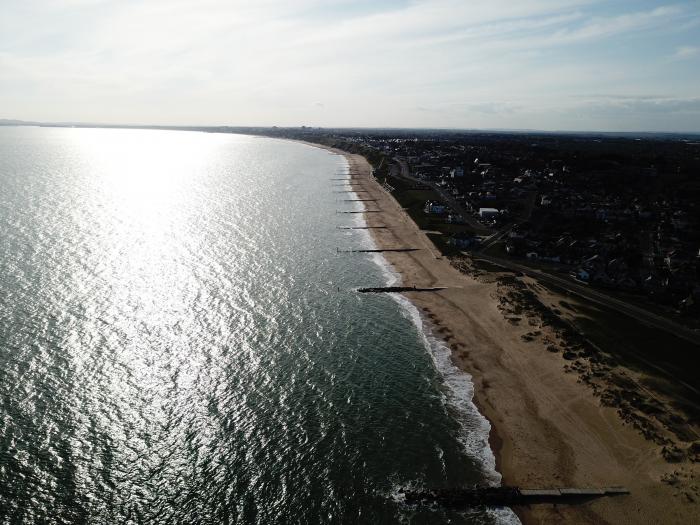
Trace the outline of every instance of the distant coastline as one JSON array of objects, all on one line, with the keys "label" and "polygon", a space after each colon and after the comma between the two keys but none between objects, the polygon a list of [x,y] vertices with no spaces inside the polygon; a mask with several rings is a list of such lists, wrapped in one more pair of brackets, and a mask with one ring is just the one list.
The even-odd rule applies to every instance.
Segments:
[{"label": "distant coastline", "polygon": [[189,125],[120,124],[108,124],[77,122],[52,122],[28,121],[13,119],[0,119],[0,126],[24,126],[120,129],[141,129],[208,132],[213,133],[229,133],[266,136],[274,138],[300,139],[299,134],[346,132],[365,133],[369,131],[401,136],[419,133],[437,133],[453,136],[481,134],[494,135],[546,136],[559,135],[566,136],[655,139],[660,140],[700,140],[700,131],[612,131],[590,130],[561,130],[478,128],[410,128],[334,127],[292,126],[244,126],[216,125],[195,126]]}]

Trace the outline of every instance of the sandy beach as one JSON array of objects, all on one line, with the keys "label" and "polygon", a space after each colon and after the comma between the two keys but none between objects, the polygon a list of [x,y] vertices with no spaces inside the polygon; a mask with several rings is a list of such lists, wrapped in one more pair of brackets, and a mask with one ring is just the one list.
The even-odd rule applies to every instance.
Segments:
[{"label": "sandy beach", "polygon": [[598,499],[578,505],[543,505],[515,509],[523,523],[659,524],[700,522],[697,462],[669,463],[659,454],[659,446],[644,438],[639,431],[623,421],[614,407],[602,406],[600,399],[575,374],[565,373],[566,362],[559,353],[547,352],[541,338],[531,340],[525,335],[538,328],[534,322],[517,324],[510,321],[499,307],[497,286],[492,282],[477,279],[457,270],[432,244],[389,193],[370,177],[370,166],[363,157],[339,152],[347,157],[356,187],[366,191],[362,198],[377,199],[366,207],[382,212],[365,214],[368,225],[388,227],[371,231],[379,248],[420,248],[410,253],[386,253],[385,257],[408,286],[444,286],[448,289],[434,293],[405,293],[452,348],[454,363],[473,376],[476,404],[492,425],[491,441],[504,484],[528,488],[625,486],[631,495]]}]

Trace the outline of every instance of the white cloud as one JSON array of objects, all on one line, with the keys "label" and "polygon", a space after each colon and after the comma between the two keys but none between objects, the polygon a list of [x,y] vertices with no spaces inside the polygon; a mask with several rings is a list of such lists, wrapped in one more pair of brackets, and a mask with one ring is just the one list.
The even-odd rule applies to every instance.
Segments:
[{"label": "white cloud", "polygon": [[[645,80],[647,90],[663,91],[675,85],[673,96],[687,96],[693,82],[673,83],[673,78],[645,79],[650,66],[619,62],[589,54],[585,48],[616,38],[675,31],[677,22],[691,23],[698,16],[682,5],[660,6],[646,10],[611,9],[597,0],[418,0],[361,10],[354,1],[283,0],[152,0],[148,2],[95,0],[28,1],[5,5],[0,23],[0,100],[8,101],[0,116],[34,119],[211,124],[426,125],[440,125],[431,119],[447,118],[445,108],[461,108],[449,118],[462,118],[462,126],[503,125],[498,119],[533,118],[566,106],[576,93],[624,89]],[[678,58],[691,58],[698,48],[677,48]],[[528,122],[526,127],[538,127],[537,122]]]},{"label": "white cloud", "polygon": [[700,55],[700,48],[693,46],[683,46],[677,48],[673,56],[674,58],[683,60],[692,58],[696,57]]}]

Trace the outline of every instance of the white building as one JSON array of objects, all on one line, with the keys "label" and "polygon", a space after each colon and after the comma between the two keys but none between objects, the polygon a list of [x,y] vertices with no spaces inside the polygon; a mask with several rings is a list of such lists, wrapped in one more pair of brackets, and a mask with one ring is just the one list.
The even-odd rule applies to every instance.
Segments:
[{"label": "white building", "polygon": [[479,212],[478,213],[480,218],[485,219],[492,219],[498,217],[499,213],[500,213],[498,209],[492,208],[479,208]]}]

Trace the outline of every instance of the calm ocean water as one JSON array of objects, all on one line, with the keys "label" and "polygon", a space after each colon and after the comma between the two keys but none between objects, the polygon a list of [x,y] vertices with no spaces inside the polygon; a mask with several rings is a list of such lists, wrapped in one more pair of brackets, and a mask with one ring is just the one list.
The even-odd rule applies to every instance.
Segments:
[{"label": "calm ocean water", "polygon": [[0,128],[0,523],[441,523],[501,523],[514,518],[510,510],[455,513],[404,508],[396,494],[401,487],[440,487],[499,481],[486,440],[488,426],[471,405],[471,382],[450,364],[448,351],[422,329],[416,310],[402,298],[359,295],[351,290],[360,285],[383,285],[393,278],[378,256],[336,254],[336,248],[370,247],[367,233],[336,229],[362,219],[334,211],[360,209],[358,203],[341,203],[330,179],[347,175],[345,158],[301,144],[252,137],[172,131],[23,128]]}]

